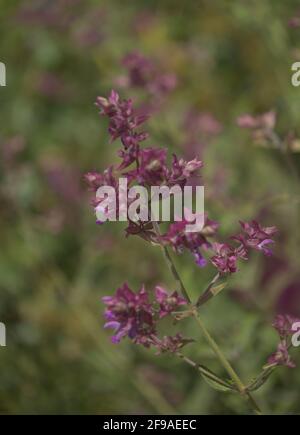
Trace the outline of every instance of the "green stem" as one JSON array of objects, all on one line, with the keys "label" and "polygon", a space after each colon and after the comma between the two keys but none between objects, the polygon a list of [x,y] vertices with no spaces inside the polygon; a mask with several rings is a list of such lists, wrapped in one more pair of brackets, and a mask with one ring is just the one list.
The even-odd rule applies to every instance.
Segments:
[{"label": "green stem", "polygon": [[[191,305],[191,300],[185,287],[182,281],[180,276],[177,271],[173,261],[166,247],[162,245],[160,245],[161,248],[166,261],[171,272],[174,278],[178,284],[180,292]],[[160,231],[158,223],[154,220],[152,223],[155,230],[159,238],[161,236]]]},{"label": "green stem", "polygon": [[[174,278],[177,282],[181,291],[182,295],[186,298],[189,303],[191,310],[192,308],[193,315],[197,322],[204,336],[211,348],[230,377],[235,384],[241,396],[246,397],[256,414],[262,414],[261,410],[250,393],[246,389],[243,383],[221,350],[204,325],[200,318],[199,314],[193,305],[187,291],[170,255],[166,246],[161,245],[163,252],[169,268]],[[158,236],[160,236],[160,232],[159,228],[158,223],[154,221],[153,226]]]},{"label": "green stem", "polygon": [[246,397],[256,413],[261,416],[262,412],[254,399],[251,394],[247,391],[245,386],[238,375],[233,368],[215,341],[206,328],[204,324],[200,318],[199,313],[194,309],[194,316],[202,332],[208,343],[218,358],[220,362],[231,378],[234,382],[237,388],[241,395]]}]

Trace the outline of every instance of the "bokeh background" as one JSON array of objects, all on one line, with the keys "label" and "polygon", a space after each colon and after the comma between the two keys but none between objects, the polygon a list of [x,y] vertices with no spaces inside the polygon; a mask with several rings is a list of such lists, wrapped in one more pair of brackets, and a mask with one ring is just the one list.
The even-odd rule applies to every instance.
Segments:
[{"label": "bokeh background", "polygon": [[[300,2],[288,0],[192,1],[157,0],[107,1],[85,0],[27,1],[1,0],[0,5],[0,60],[7,66],[7,86],[0,88],[0,241],[0,320],[7,326],[7,348],[0,348],[0,413],[115,413],[194,414],[245,413],[248,409],[239,397],[216,392],[191,368],[169,356],[155,356],[153,352],[124,341],[117,346],[111,344],[108,334],[103,328],[101,296],[113,293],[125,279],[136,290],[143,281],[149,289],[158,283],[174,289],[174,282],[162,260],[160,250],[147,244],[141,238],[124,238],[124,223],[112,223],[100,227],[96,225],[83,175],[88,170],[101,170],[117,161],[115,144],[108,144],[107,123],[99,117],[94,102],[97,95],[106,95],[114,86],[126,99],[130,96],[147,105],[152,97],[143,89],[122,87],[122,76],[127,73],[121,60],[130,52],[137,51],[152,60],[159,71],[176,76],[176,87],[165,95],[149,124],[151,143],[168,148],[186,156],[196,154],[204,159],[203,179],[206,187],[206,208],[211,218],[221,222],[221,236],[237,232],[239,219],[259,218],[266,225],[277,225],[280,231],[273,260],[255,254],[229,282],[226,289],[203,308],[203,318],[244,380],[253,378],[276,347],[277,336],[270,326],[275,312],[288,312],[300,316],[299,229],[299,182],[280,152],[270,148],[255,145],[249,132],[237,128],[236,117],[243,113],[257,114],[271,110],[277,111],[276,131],[282,138],[291,133],[300,134],[300,89],[291,86],[291,64],[300,59],[299,31],[297,24]],[[266,413],[300,413],[300,371],[281,368],[255,396]],[[184,254],[175,260],[186,284],[195,298],[215,274],[212,268],[198,269],[189,255]],[[188,354],[222,375],[221,369],[192,321],[181,323],[185,334],[196,339],[197,344],[185,349]],[[300,161],[296,145],[291,155],[293,165],[300,173]],[[293,358],[300,363],[300,349],[293,349]]]}]

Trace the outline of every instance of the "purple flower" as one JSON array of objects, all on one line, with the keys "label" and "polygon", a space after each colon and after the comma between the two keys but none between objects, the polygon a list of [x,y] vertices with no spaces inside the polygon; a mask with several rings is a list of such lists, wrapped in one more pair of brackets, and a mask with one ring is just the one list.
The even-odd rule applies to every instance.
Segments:
[{"label": "purple flower", "polygon": [[166,166],[167,150],[162,148],[155,148],[149,147],[140,150],[138,158],[137,166],[135,169],[128,172],[125,174],[131,179],[135,179],[139,184],[144,185],[160,185],[165,178],[165,175],[167,170]]},{"label": "purple flower", "polygon": [[156,300],[159,304],[160,308],[159,315],[160,318],[164,317],[174,311],[178,309],[179,306],[188,304],[187,303],[187,302],[183,297],[179,296],[177,291],[175,291],[171,294],[168,293],[164,288],[160,286],[156,286],[155,290],[155,294]]},{"label": "purple flower", "polygon": [[114,170],[113,166],[109,166],[102,174],[96,171],[93,171],[89,172],[83,176],[91,191],[92,191],[96,192],[99,187],[107,185],[108,186],[117,187],[118,182],[117,181],[114,175],[113,170]]},{"label": "purple flower", "polygon": [[211,247],[211,243],[207,240],[207,236],[208,237],[214,236],[216,232],[218,227],[217,223],[206,218],[204,228],[199,232],[186,232],[186,225],[191,223],[184,219],[181,221],[171,224],[167,232],[161,238],[162,242],[171,246],[175,252],[179,254],[183,252],[184,249],[188,249],[193,255],[195,259],[198,266],[203,267],[206,265],[206,261],[201,253],[200,249],[204,249],[206,250]]},{"label": "purple flower", "polygon": [[[122,161],[120,165],[118,167],[119,170],[123,170],[129,166],[134,162],[138,160],[139,154],[139,146],[138,142],[129,144],[129,140],[128,139],[126,148],[118,150],[118,154]],[[131,137],[130,140],[132,139]]]},{"label": "purple flower", "polygon": [[237,250],[228,244],[224,243],[214,243],[213,248],[215,255],[211,259],[212,264],[216,267],[221,274],[234,273],[237,271],[237,261],[239,257]]},{"label": "purple flower", "polygon": [[125,282],[122,287],[118,288],[115,296],[107,297],[102,298],[102,299],[106,306],[105,315],[107,321],[104,326],[106,328],[112,328],[116,331],[112,338],[112,343],[119,343],[122,338],[127,336],[134,341],[145,344],[149,342],[145,339],[155,333],[155,325],[152,306],[148,299],[148,294],[143,286],[138,293],[134,293]]},{"label": "purple flower", "polygon": [[244,233],[233,237],[232,238],[237,241],[241,242],[245,249],[250,248],[258,250],[263,252],[267,256],[271,256],[272,252],[268,245],[275,243],[271,236],[276,234],[278,231],[276,227],[263,227],[256,221],[254,220],[250,223],[239,221]]},{"label": "purple flower", "polygon": [[290,368],[294,368],[297,366],[296,365],[292,360],[289,354],[288,349],[287,342],[283,341],[278,344],[277,351],[273,353],[268,359],[268,364],[282,365]]},{"label": "purple flower", "polygon": [[134,130],[144,122],[145,122],[148,116],[142,115],[138,115],[134,113],[132,99],[124,100],[120,100],[119,94],[113,90],[108,98],[98,97],[95,104],[100,108],[100,115],[108,116],[110,120],[108,130],[111,136],[111,140],[113,141],[120,137],[124,146],[128,148],[128,142],[133,136],[137,141],[142,140],[146,137],[144,134],[138,135]]},{"label": "purple flower", "polygon": [[150,303],[148,294],[143,286],[137,294],[131,290],[125,282],[122,287],[118,288],[115,295],[103,297],[102,299],[106,306],[105,314],[106,322],[103,328],[110,328],[114,330],[114,334],[111,339],[113,343],[119,343],[123,337],[128,337],[135,343],[148,347],[152,346],[157,348],[159,352],[175,352],[193,340],[184,339],[179,333],[174,337],[164,337],[161,340],[157,335],[156,328],[159,320],[169,314],[182,305],[187,303],[184,298],[180,297],[176,291],[170,294],[163,288],[158,286],[155,289],[155,297]]},{"label": "purple flower", "polygon": [[214,243],[213,248],[216,255],[211,258],[212,264],[218,269],[220,273],[233,273],[237,271],[237,260],[239,259],[248,260],[248,249],[252,248],[263,252],[265,255],[270,256],[272,253],[268,245],[275,242],[271,238],[277,231],[276,227],[269,227],[263,228],[256,220],[249,223],[239,222],[244,232],[236,236],[232,236],[231,239],[239,242],[239,247],[234,247],[227,243]]},{"label": "purple flower", "polygon": [[174,153],[173,155],[172,164],[171,168],[168,172],[167,179],[167,183],[171,186],[177,184],[184,186],[189,178],[194,175],[197,170],[203,166],[203,162],[196,158],[190,161],[185,161],[183,158],[179,159]]},{"label": "purple flower", "polygon": [[272,325],[278,333],[280,337],[280,341],[277,348],[277,351],[270,356],[268,360],[268,364],[284,365],[293,369],[296,365],[292,360],[288,352],[290,346],[288,344],[289,338],[294,332],[293,327],[294,323],[299,323],[300,319],[290,315],[286,314],[280,314],[276,316],[276,317]]},{"label": "purple flower", "polygon": [[159,339],[155,341],[155,345],[158,351],[157,354],[168,352],[173,353],[175,353],[179,351],[186,345],[194,341],[195,340],[185,338],[179,333],[178,333],[174,336],[164,336],[160,341]]}]

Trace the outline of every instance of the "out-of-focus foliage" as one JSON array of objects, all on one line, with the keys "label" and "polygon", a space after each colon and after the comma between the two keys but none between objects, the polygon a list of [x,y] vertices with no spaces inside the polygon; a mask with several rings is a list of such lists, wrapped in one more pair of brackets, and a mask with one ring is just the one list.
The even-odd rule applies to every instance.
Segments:
[{"label": "out-of-focus foliage", "polygon": [[[0,320],[7,326],[7,348],[0,348],[0,413],[241,413],[247,410],[238,397],[213,391],[193,369],[168,356],[159,356],[124,341],[118,346],[113,346],[103,329],[101,296],[112,293],[125,279],[136,290],[143,281],[149,287],[160,282],[172,289],[174,283],[162,260],[160,251],[133,237],[125,240],[121,222],[96,226],[82,177],[87,170],[103,168],[116,161],[114,144],[108,144],[105,119],[100,120],[93,104],[97,95],[106,95],[115,84],[116,78],[125,72],[120,59],[134,49],[154,59],[162,69],[177,75],[179,85],[167,98],[160,111],[150,122],[151,141],[187,156],[189,152],[184,120],[190,109],[211,114],[223,125],[222,133],[193,149],[205,162],[203,177],[206,187],[206,206],[211,218],[220,221],[223,236],[238,228],[238,220],[259,217],[263,223],[278,226],[281,235],[276,245],[274,259],[265,260],[255,255],[229,283],[224,291],[202,309],[205,321],[244,380],[257,374],[276,345],[277,337],[270,325],[275,311],[290,311],[300,316],[299,238],[299,185],[279,151],[253,145],[250,135],[236,126],[236,117],[245,112],[256,114],[272,109],[277,110],[279,135],[286,135],[290,130],[300,135],[300,89],[291,86],[291,64],[300,58],[299,29],[288,27],[288,21],[297,11],[297,2],[287,0],[211,1],[177,1],[139,0],[129,1],[56,0],[0,1],[0,59],[7,67],[7,86],[0,88],[1,147],[0,176]],[[283,369],[278,370],[255,396],[266,413],[300,413],[300,369]],[[186,284],[196,298],[212,277],[213,269],[199,270],[188,255],[175,259]],[[195,338],[199,346],[193,346],[193,358],[218,372],[222,372],[193,323],[185,320],[186,334]],[[300,173],[299,156],[294,154],[290,157]],[[294,349],[292,358],[300,364],[300,349]],[[147,96],[135,90],[135,97],[146,101]],[[124,97],[130,97],[128,90],[120,90]]]}]

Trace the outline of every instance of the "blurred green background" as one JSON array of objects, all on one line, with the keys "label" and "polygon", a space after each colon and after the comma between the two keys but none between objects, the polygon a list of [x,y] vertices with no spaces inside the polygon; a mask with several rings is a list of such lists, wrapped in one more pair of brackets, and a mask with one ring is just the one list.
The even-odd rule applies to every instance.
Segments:
[{"label": "blurred green background", "polygon": [[[135,290],[144,282],[149,289],[158,283],[174,289],[174,282],[162,260],[161,252],[138,238],[124,238],[124,223],[111,223],[100,227],[96,225],[83,175],[88,170],[101,170],[116,161],[116,144],[108,144],[107,122],[99,118],[94,102],[97,95],[107,95],[119,76],[127,73],[120,62],[127,53],[137,51],[152,59],[160,69],[177,75],[177,87],[165,98],[160,111],[150,121],[151,144],[167,147],[183,155],[190,154],[190,132],[183,122],[190,109],[214,118],[223,129],[209,138],[199,128],[193,150],[204,159],[203,181],[206,187],[206,208],[211,218],[220,222],[223,237],[237,231],[239,219],[259,218],[264,225],[277,225],[280,231],[273,260],[255,254],[230,281],[225,291],[203,308],[203,318],[245,382],[256,375],[276,346],[278,338],[270,326],[275,312],[284,311],[300,316],[299,229],[299,184],[280,153],[266,147],[255,146],[249,133],[236,127],[236,117],[245,112],[257,114],[273,109],[277,111],[279,135],[300,134],[300,89],[291,86],[291,64],[300,59],[299,29],[288,26],[289,19],[297,14],[299,2],[288,0],[209,1],[135,0],[128,2],[113,0],[2,1],[0,5],[0,60],[7,66],[7,87],[0,87],[0,241],[0,320],[7,326],[7,346],[0,348],[0,413],[129,413],[238,414],[248,411],[241,398],[212,390],[192,368],[169,356],[155,356],[153,352],[124,341],[118,346],[112,345],[108,334],[103,328],[101,296],[111,294],[126,280]],[[300,370],[281,368],[255,396],[266,413],[300,413]],[[214,275],[213,267],[199,270],[185,253],[175,260],[187,287],[196,298]],[[198,343],[186,348],[186,353],[222,375],[221,369],[191,320],[181,323],[185,334],[196,339]],[[143,90],[121,89],[121,96],[147,102],[148,96]],[[290,157],[300,173],[299,156],[295,153]],[[300,363],[300,350],[293,349],[293,358]]]}]

